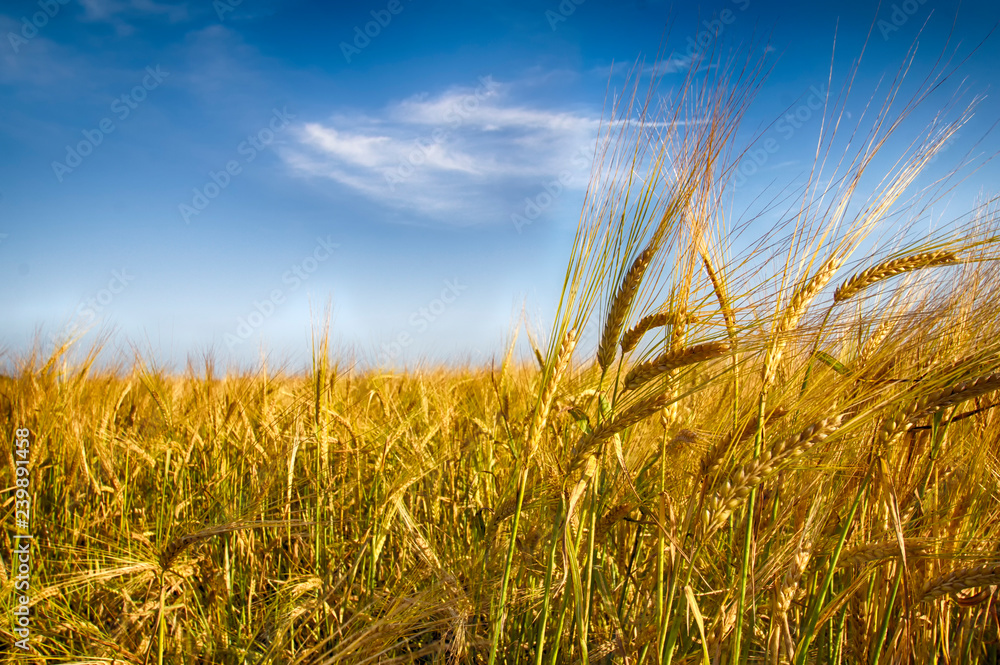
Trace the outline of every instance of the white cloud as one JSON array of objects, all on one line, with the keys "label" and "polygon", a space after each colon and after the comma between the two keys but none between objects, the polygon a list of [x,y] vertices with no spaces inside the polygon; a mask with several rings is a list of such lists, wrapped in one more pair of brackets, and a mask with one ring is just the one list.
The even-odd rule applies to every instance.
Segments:
[{"label": "white cloud", "polygon": [[657,77],[669,74],[682,73],[690,69],[695,60],[690,56],[675,55],[662,59],[650,66],[643,68],[643,75]]},{"label": "white cloud", "polygon": [[651,66],[641,63],[619,63],[594,67],[589,71],[600,78],[619,77],[633,78],[637,73],[644,77],[658,78],[673,74],[686,74],[695,62],[695,57],[674,53],[667,57],[656,60]]},{"label": "white cloud", "polygon": [[420,94],[388,105],[376,114],[350,116],[338,115],[324,121],[305,122],[297,128],[298,144],[281,151],[286,162],[299,176],[328,178],[387,207],[442,222],[462,225],[507,221],[523,204],[523,198],[562,175],[568,190],[583,191],[589,178],[590,159],[601,119],[581,112],[538,108],[511,101],[511,87],[483,77],[476,87],[454,88],[437,95]]},{"label": "white cloud", "polygon": [[118,14],[127,14],[133,16],[146,14],[163,15],[171,22],[176,22],[188,19],[189,15],[186,3],[170,5],[156,2],[153,0],[80,0],[80,4],[85,8],[85,19],[95,21],[113,21]]},{"label": "white cloud", "polygon": [[84,9],[83,20],[93,22],[103,22],[112,24],[119,35],[128,35],[134,32],[134,27],[127,21],[125,17],[133,19],[138,17],[150,15],[158,17],[164,17],[171,23],[189,20],[190,16],[186,4],[165,4],[150,0],[79,0]]},{"label": "white cloud", "polygon": [[34,87],[42,87],[61,84],[80,76],[78,68],[80,58],[73,58],[73,53],[47,37],[47,30],[45,26],[37,30],[29,40],[22,39],[23,23],[11,17],[0,15],[0,34],[4,43],[0,52],[0,84],[15,84]]}]

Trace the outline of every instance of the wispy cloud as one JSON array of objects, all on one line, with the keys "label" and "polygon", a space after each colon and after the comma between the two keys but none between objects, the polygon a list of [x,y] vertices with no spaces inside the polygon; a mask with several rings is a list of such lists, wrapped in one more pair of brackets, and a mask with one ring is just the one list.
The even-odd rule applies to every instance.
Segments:
[{"label": "wispy cloud", "polygon": [[440,222],[463,225],[505,221],[527,193],[537,190],[540,184],[570,171],[569,188],[585,188],[589,172],[579,168],[579,155],[591,153],[601,121],[598,117],[575,111],[542,108],[512,101],[514,85],[499,83],[485,76],[477,86],[455,87],[437,95],[421,94],[389,104],[374,114],[336,115],[325,121],[306,121],[298,128],[298,145],[283,149],[283,157],[299,176],[330,179],[386,206]]},{"label": "wispy cloud", "polygon": [[600,78],[619,77],[632,77],[638,72],[641,76],[657,78],[673,74],[686,73],[695,62],[695,57],[675,53],[667,57],[656,60],[653,64],[635,63],[617,63],[593,67],[590,72]]},{"label": "wispy cloud", "polygon": [[10,16],[0,15],[0,33],[3,37],[3,44],[0,50],[0,84],[9,85],[15,84],[27,88],[43,87],[57,84],[61,85],[79,75],[78,66],[80,58],[73,58],[74,52],[50,40],[44,32],[36,29],[30,41],[21,39],[24,23]]},{"label": "wispy cloud", "polygon": [[152,0],[79,0],[85,11],[83,18],[87,21],[112,23],[119,34],[129,34],[134,30],[126,19],[147,16],[164,18],[173,23],[188,20],[190,17],[186,3],[179,4],[167,4],[156,2]]}]

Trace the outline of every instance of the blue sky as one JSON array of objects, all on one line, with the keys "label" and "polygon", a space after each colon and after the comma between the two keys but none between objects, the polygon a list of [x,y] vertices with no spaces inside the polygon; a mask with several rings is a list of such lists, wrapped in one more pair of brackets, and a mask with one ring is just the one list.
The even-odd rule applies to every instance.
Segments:
[{"label": "blue sky", "polygon": [[[759,193],[802,177],[811,163],[823,111],[809,111],[810,97],[825,88],[834,56],[833,87],[839,91],[852,61],[869,39],[847,112],[861,113],[882,77],[893,75],[920,34],[919,50],[911,77],[917,84],[946,47],[967,55],[1000,18],[996,2],[813,3],[713,0],[697,5],[656,2],[435,2],[431,0],[328,2],[97,0],[6,1],[0,10],[0,325],[5,364],[40,340],[46,345],[68,332],[113,332],[108,353],[129,355],[134,347],[168,367],[183,368],[187,358],[212,353],[222,364],[252,366],[265,350],[271,363],[301,368],[308,360],[310,326],[331,302],[333,339],[341,353],[364,364],[411,365],[419,361],[487,362],[501,351],[523,308],[539,328],[548,329],[589,175],[590,159],[607,93],[624,85],[623,70],[640,58],[663,74],[664,89],[681,82],[693,53],[716,46],[726,52],[755,48],[773,69],[744,124],[743,141],[773,139],[768,153],[739,184],[732,215],[743,216]],[[914,118],[916,130],[956,95],[986,95],[978,113],[932,167],[944,171],[970,149],[990,155],[998,148],[990,127],[1000,116],[994,95],[999,80],[1000,38],[994,34]],[[992,162],[962,183],[948,203],[957,215],[995,186],[997,171]]]}]

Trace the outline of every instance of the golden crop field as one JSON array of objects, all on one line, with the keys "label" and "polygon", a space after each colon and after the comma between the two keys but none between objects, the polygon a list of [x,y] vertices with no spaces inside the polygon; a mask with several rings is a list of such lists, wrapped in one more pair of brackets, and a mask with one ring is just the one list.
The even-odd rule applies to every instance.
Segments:
[{"label": "golden crop field", "polygon": [[[916,94],[875,98],[862,119],[847,120],[836,89],[825,101],[824,128],[808,183],[768,204],[782,213],[778,225],[745,219],[728,189],[739,156],[735,130],[767,73],[751,60],[721,66],[671,92],[668,103],[638,85],[608,110],[558,309],[544,334],[514,333],[491,365],[397,371],[362,370],[331,346],[329,328],[314,331],[312,371],[297,376],[263,366],[255,372],[219,371],[210,359],[184,374],[161,372],[140,356],[129,368],[98,365],[99,347],[28,353],[0,384],[0,416],[12,442],[3,456],[4,515],[12,525],[18,488],[30,496],[31,564],[26,575],[12,541],[1,549],[4,612],[11,617],[27,592],[33,651],[20,662],[75,663],[997,663],[997,587],[1000,583],[1000,410],[1000,218],[995,198],[968,202],[964,214],[927,232],[926,210],[948,191],[950,180],[921,181],[925,167],[968,117],[970,107],[912,137],[904,121],[939,79],[929,76]],[[17,623],[0,622],[4,644],[18,640]]]}]

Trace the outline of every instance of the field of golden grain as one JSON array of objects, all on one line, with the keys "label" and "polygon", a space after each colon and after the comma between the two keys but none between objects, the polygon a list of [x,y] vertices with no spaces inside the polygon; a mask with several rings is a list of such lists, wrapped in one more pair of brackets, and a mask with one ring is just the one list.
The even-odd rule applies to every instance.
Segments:
[{"label": "field of golden grain", "polygon": [[[921,217],[945,184],[921,184],[922,170],[967,116],[931,128],[901,154],[882,154],[922,96],[871,105],[844,154],[830,154],[846,123],[836,96],[827,100],[828,125],[807,184],[780,201],[783,223],[764,229],[732,208],[728,180],[738,157],[734,131],[764,76],[758,67],[736,63],[690,79],[661,109],[638,91],[610,109],[554,322],[526,359],[513,339],[490,366],[395,372],[357,369],[330,347],[330,330],[316,330],[309,373],[219,371],[210,360],[182,375],[156,371],[141,357],[126,369],[96,366],[97,346],[81,357],[73,344],[25,355],[0,385],[0,416],[12,442],[3,455],[4,523],[14,525],[16,488],[29,488],[32,544],[28,591],[20,590],[14,540],[0,547],[5,618],[27,593],[33,662],[62,663],[960,663],[997,662],[1000,570],[1000,409],[1000,215],[993,199],[968,203],[966,214],[928,234]],[[21,635],[5,619],[0,626],[5,649]]]}]

